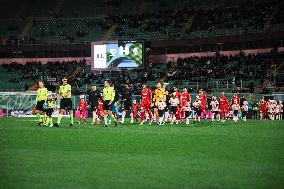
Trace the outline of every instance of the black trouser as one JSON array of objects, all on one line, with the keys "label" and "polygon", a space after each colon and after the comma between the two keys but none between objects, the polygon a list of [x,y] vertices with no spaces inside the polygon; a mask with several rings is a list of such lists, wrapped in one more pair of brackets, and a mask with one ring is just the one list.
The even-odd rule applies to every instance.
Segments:
[{"label": "black trouser", "polygon": [[257,114],[258,111],[257,110],[253,110],[253,119],[258,119],[258,114],[257,116],[258,112]]}]

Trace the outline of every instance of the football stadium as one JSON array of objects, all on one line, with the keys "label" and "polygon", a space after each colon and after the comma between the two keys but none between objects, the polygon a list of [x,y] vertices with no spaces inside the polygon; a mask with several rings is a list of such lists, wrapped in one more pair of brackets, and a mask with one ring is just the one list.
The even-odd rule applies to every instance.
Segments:
[{"label": "football stadium", "polygon": [[121,188],[172,189],[284,189],[284,130],[283,113],[284,91],[284,1],[279,0],[81,0],[2,0],[0,15],[0,189],[90,188],[107,189]]}]

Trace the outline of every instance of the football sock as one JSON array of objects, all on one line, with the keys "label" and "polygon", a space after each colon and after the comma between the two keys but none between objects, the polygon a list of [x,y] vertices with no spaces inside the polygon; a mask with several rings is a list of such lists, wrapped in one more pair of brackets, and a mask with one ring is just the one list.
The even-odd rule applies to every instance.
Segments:
[{"label": "football sock", "polygon": [[43,123],[44,125],[47,119],[47,117],[45,113],[42,117],[44,117],[42,119]]},{"label": "football sock", "polygon": [[48,127],[49,121],[50,123],[50,118],[48,116],[45,123]]},{"label": "football sock", "polygon": [[58,119],[57,123],[60,124],[62,118],[62,114],[58,114]]},{"label": "football sock", "polygon": [[73,113],[74,112],[70,113],[70,123],[73,124]]},{"label": "football sock", "polygon": [[36,115],[36,117],[37,117],[39,122],[41,122],[42,121],[41,116],[38,112]]},{"label": "football sock", "polygon": [[116,121],[116,119],[114,115],[112,114],[111,116],[114,121]]},{"label": "football sock", "polygon": [[51,117],[49,118],[50,124],[50,126],[53,127],[53,118]]},{"label": "football sock", "polygon": [[131,113],[131,124],[134,120],[133,115]]},{"label": "football sock", "polygon": [[141,121],[144,121],[145,119],[145,112],[143,112],[145,111],[141,112]]},{"label": "football sock", "polygon": [[107,125],[108,125],[108,116],[106,114],[104,117],[104,124]]},{"label": "football sock", "polygon": [[95,122],[96,118],[96,114],[97,113],[93,112],[93,117],[92,122]]}]

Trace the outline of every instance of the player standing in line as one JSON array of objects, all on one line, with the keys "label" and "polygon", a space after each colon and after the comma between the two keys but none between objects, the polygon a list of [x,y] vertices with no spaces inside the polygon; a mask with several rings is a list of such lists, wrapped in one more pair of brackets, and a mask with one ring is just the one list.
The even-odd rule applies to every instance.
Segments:
[{"label": "player standing in line", "polygon": [[187,101],[185,105],[184,107],[183,105],[183,110],[185,117],[184,117],[186,121],[186,125],[188,125],[190,120],[191,109],[191,105],[190,101]]},{"label": "player standing in line", "polygon": [[114,116],[112,112],[112,103],[114,102],[115,94],[114,88],[110,86],[110,83],[107,79],[104,83],[103,95],[102,95],[104,106],[103,105],[104,113],[104,126],[107,127],[108,127],[108,116],[112,118],[113,118],[116,127],[117,125],[117,120]]},{"label": "player standing in line", "polygon": [[221,122],[225,122],[226,116],[226,115],[228,112],[228,103],[229,105],[228,101],[227,96],[225,96],[224,90],[223,92],[222,90],[221,95],[219,98],[220,116],[221,114]]},{"label": "player standing in line", "polygon": [[221,121],[220,120],[219,105],[219,103],[215,96],[213,96],[212,99],[211,103],[210,103],[212,107],[212,111],[211,122],[213,123],[216,115],[217,122]]},{"label": "player standing in line", "polygon": [[200,124],[201,112],[202,112],[201,105],[202,107],[201,103],[202,103],[198,97],[197,97],[194,103],[193,102],[193,106],[195,111],[195,119],[194,123],[196,123],[198,119],[198,124],[199,122]]},{"label": "player standing in line", "polygon": [[101,121],[102,119],[103,121],[104,115],[103,102],[102,97],[99,97],[98,102],[97,111],[96,109],[97,120],[96,124],[98,125]]},{"label": "player standing in line", "polygon": [[207,96],[207,109],[206,114],[207,112],[207,118],[210,119],[210,117],[212,121],[212,107],[211,103],[212,99],[212,92],[210,91]]},{"label": "player standing in line", "polygon": [[112,112],[116,120],[118,120],[118,117],[120,105],[119,101],[117,101],[113,104],[112,111]]},{"label": "player standing in line", "polygon": [[52,114],[56,106],[55,100],[54,99],[50,91],[47,97],[47,99],[45,103],[45,110],[47,118],[46,119],[45,126],[49,127],[53,127],[53,125]]},{"label": "player standing in line", "polygon": [[240,106],[237,100],[235,99],[233,102],[232,106],[231,106],[233,113],[233,121],[236,122],[238,121],[238,113],[240,109]]},{"label": "player standing in line", "polygon": [[44,108],[43,106],[47,98],[48,93],[47,88],[44,87],[44,85],[43,81],[39,81],[38,83],[38,87],[39,87],[37,91],[36,102],[36,108],[35,113],[38,119],[38,125],[42,125],[45,124],[46,116],[44,112]]},{"label": "player standing in line", "polygon": [[276,101],[275,112],[275,120],[281,120],[279,118],[280,110],[279,101]]},{"label": "player standing in line", "polygon": [[150,89],[148,88],[147,88],[146,84],[142,84],[141,97],[141,121],[140,125],[143,125],[144,121],[145,123],[146,117],[145,113],[147,112],[150,120],[150,125],[152,121],[151,105],[152,97],[152,93]]},{"label": "player standing in line", "polygon": [[246,122],[246,119],[248,111],[248,102],[246,101],[244,101],[242,107],[241,106],[242,116],[242,120]]},{"label": "player standing in line", "polygon": [[276,116],[277,104],[276,100],[272,100],[273,110],[273,120],[276,120]]},{"label": "player standing in line", "polygon": [[158,82],[156,86],[156,89],[154,91],[154,96],[153,100],[154,106],[154,115],[157,121],[159,118],[158,109],[156,105],[159,101],[160,96],[162,96],[164,103],[166,100],[166,95],[165,88],[162,88],[162,86],[160,82]]},{"label": "player standing in line", "polygon": [[138,121],[137,116],[138,118],[139,103],[138,105],[136,100],[133,100],[133,102],[131,108],[131,115],[130,113],[131,121],[130,122],[131,124],[134,123],[134,119],[136,123]]},{"label": "player standing in line", "polygon": [[128,110],[129,112],[131,109],[132,94],[131,87],[130,89],[129,85],[125,85],[125,89],[123,90],[121,100],[122,98],[123,105],[123,109],[121,123],[124,123],[125,116]]},{"label": "player standing in line", "polygon": [[69,125],[70,127],[73,126],[73,111],[72,107],[71,92],[71,84],[70,86],[67,82],[67,78],[65,76],[62,80],[62,85],[59,86],[58,97],[59,95],[60,103],[60,109],[59,111],[57,123],[54,125],[57,127],[59,127],[61,120],[63,116],[64,111],[67,110],[69,113],[70,124]]},{"label": "player standing in line", "polygon": [[179,106],[179,100],[180,99],[176,98],[176,94],[174,93],[173,92],[171,99],[170,97],[171,108],[171,112],[170,110],[171,114],[171,123],[172,125],[175,121],[176,124],[178,124],[178,120],[176,119],[178,104]]},{"label": "player standing in line", "polygon": [[182,111],[181,108],[181,103],[180,99],[181,97],[181,93],[180,93],[178,88],[177,88],[175,85],[173,89],[177,99],[178,99],[179,103],[177,107],[176,115],[174,116],[176,116],[176,120],[179,121],[181,118],[181,114],[182,116],[181,111]]},{"label": "player standing in line", "polygon": [[265,99],[261,99],[259,103],[259,110],[260,116],[260,120],[268,118],[267,117],[267,108],[268,102],[265,101]]},{"label": "player standing in line", "polygon": [[274,120],[273,113],[273,105],[271,100],[269,99],[267,103],[267,111],[268,117],[270,120]]},{"label": "player standing in line", "polygon": [[252,107],[253,113],[253,119],[258,119],[258,114],[257,116],[258,110],[258,106],[257,102],[254,102]]},{"label": "player standing in line", "polygon": [[85,101],[85,97],[84,95],[80,95],[80,100],[78,102],[78,110],[80,114],[80,120],[79,118],[78,122],[80,125],[82,121],[84,124],[86,124],[86,117],[85,117],[87,106],[88,108],[88,104],[86,100]]},{"label": "player standing in line", "polygon": [[94,124],[96,119],[97,119],[98,115],[97,111],[98,103],[99,98],[101,98],[101,95],[100,90],[99,92],[96,88],[96,86],[92,86],[92,90],[89,95],[89,103],[91,107],[90,108],[92,112],[92,120],[91,124]]},{"label": "player standing in line", "polygon": [[201,104],[200,103],[201,108],[200,106],[201,112],[201,116],[203,116],[205,120],[207,119],[206,108],[207,107],[206,103],[207,99],[206,95],[201,88],[200,90],[199,88],[199,95],[198,93],[197,98],[200,100]]},{"label": "player standing in line", "polygon": [[233,93],[232,100],[231,101],[233,105],[235,103],[240,104],[240,98],[237,93]]},{"label": "player standing in line", "polygon": [[188,105],[188,102],[190,107],[191,101],[191,96],[189,92],[188,94],[188,89],[185,87],[183,90],[183,91],[180,96],[181,110],[181,118],[183,118],[187,119],[187,116],[185,114],[185,110]]},{"label": "player standing in line", "polygon": [[165,122],[169,121],[170,119],[170,106],[171,108],[170,101],[171,95],[170,95],[168,90],[166,90],[166,102],[165,117]]},{"label": "player standing in line", "polygon": [[165,122],[164,121],[165,112],[166,104],[163,99],[165,98],[162,96],[161,97],[160,95],[159,100],[156,104],[156,105],[158,109],[159,118],[158,121],[158,125],[164,125]]},{"label": "player standing in line", "polygon": [[[241,103],[240,98],[237,92],[234,92],[231,100],[231,102],[232,106],[236,100],[236,103],[240,105],[241,107],[240,103],[240,101]],[[241,110],[239,110],[238,113],[238,119],[241,115]]]},{"label": "player standing in line", "polygon": [[282,115],[283,117],[283,105],[281,101],[279,101],[279,120],[282,120],[283,119]]}]

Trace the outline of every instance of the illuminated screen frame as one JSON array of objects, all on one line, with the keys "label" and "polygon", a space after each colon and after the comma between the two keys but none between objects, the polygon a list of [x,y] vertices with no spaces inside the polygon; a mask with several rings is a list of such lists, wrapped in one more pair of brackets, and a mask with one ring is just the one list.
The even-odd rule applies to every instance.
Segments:
[{"label": "illuminated screen frame", "polygon": [[[117,71],[125,69],[144,69],[145,67],[145,42],[142,40],[108,40],[106,41],[104,40],[100,41],[91,42],[91,70],[98,71],[110,71],[117,70]],[[112,67],[98,68],[98,65],[97,67],[99,60],[98,62],[97,60],[95,65],[95,61],[96,57],[94,55],[94,46],[97,45],[97,46],[102,45],[102,48],[104,48],[103,45],[110,44],[118,44],[121,43],[141,43],[142,45],[142,66],[138,67]],[[105,61],[106,57],[103,57],[102,61]]]}]

